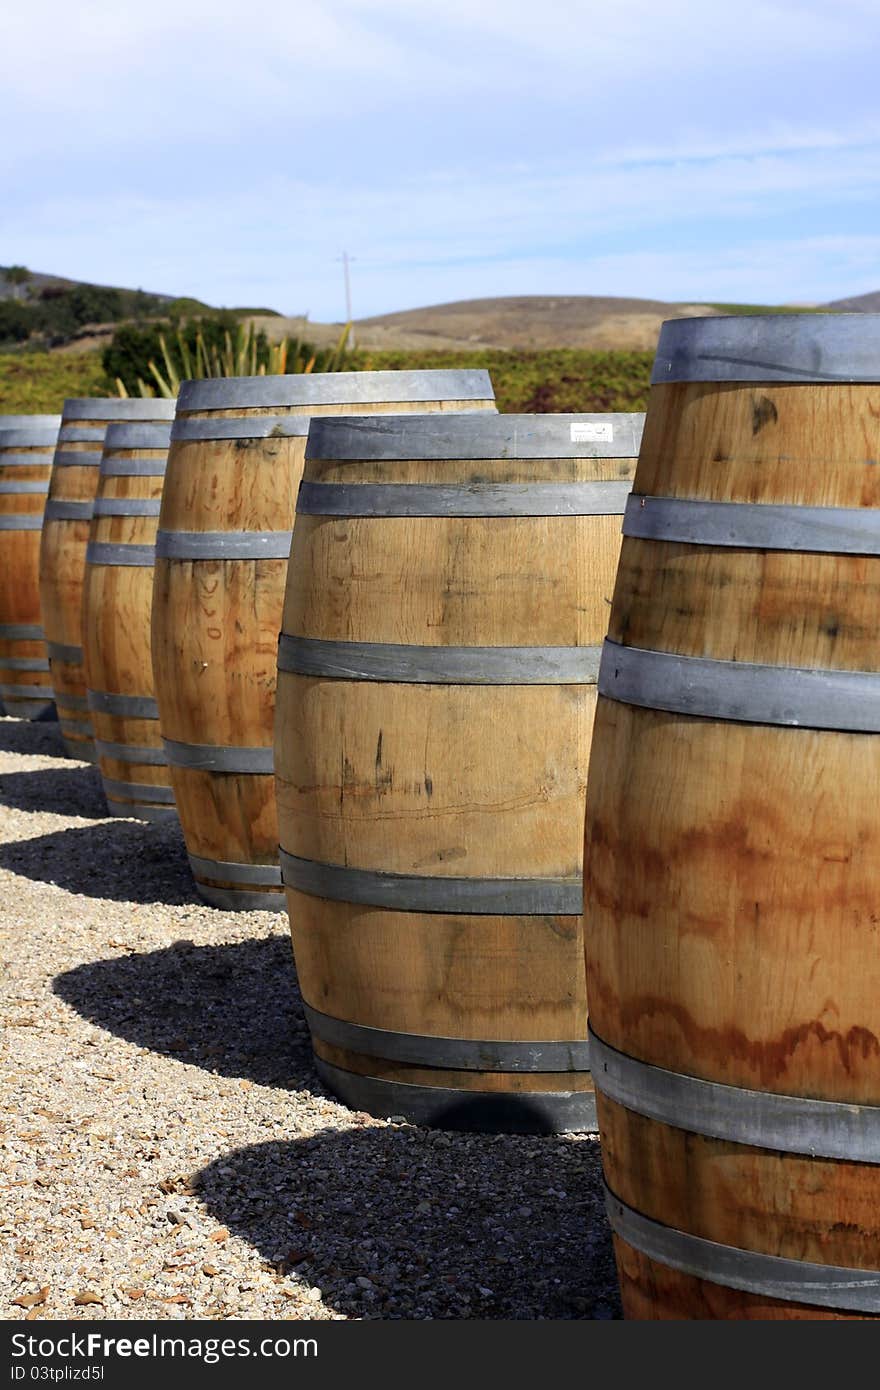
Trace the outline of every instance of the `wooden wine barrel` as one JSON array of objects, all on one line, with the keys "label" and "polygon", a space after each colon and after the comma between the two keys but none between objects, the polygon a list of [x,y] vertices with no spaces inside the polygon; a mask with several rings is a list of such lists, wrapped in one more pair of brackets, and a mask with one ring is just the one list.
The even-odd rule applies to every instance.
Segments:
[{"label": "wooden wine barrel", "polygon": [[414,371],[272,376],[183,383],[172,437],[158,533],[153,608],[153,662],[162,733],[169,758],[175,798],[198,891],[207,902],[223,908],[283,910],[272,755],[277,649],[294,511],[310,418],[317,415],[390,411],[493,410],[492,386],[485,371]]},{"label": "wooden wine barrel", "polygon": [[96,491],[105,430],[109,424],[122,421],[159,422],[174,419],[174,401],[152,398],[83,398],[65,400],[45,511],[40,554],[40,597],[54,692],[63,740],[70,756],[92,762],[98,761],[87,704],[81,628],[83,579],[90,524]]},{"label": "wooden wine barrel", "polygon": [[837,1318],[880,1314],[880,631],[879,314],[678,320],[663,326],[602,665],[587,797],[585,879],[592,1066],[597,1089],[608,1199],[626,1315],[638,1318]]},{"label": "wooden wine barrel", "polygon": [[167,424],[113,423],[106,431],[86,558],[83,594],[83,651],[88,703],[105,795],[112,814],[154,821],[176,816],[167,760],[160,735],[151,661],[151,616],[155,543],[171,426]]},{"label": "wooden wine barrel", "polygon": [[51,718],[53,707],[48,658],[40,616],[39,587],[39,553],[43,511],[61,416],[0,416],[0,698],[8,715],[28,720]]},{"label": "wooden wine barrel", "polygon": [[641,416],[489,415],[313,421],[297,510],[279,654],[276,767],[281,853],[297,967],[320,1076],[353,1108],[451,1128],[540,1132],[595,1129],[595,1102],[589,1069],[581,907],[584,798],[599,657],[641,429]]}]

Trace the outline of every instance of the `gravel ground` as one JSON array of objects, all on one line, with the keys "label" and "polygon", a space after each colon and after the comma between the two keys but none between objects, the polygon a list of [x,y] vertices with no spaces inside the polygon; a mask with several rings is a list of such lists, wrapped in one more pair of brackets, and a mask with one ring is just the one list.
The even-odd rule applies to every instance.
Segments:
[{"label": "gravel ground", "polygon": [[0,1316],[7,1318],[407,1318],[612,1318],[620,1316],[611,1249],[602,1209],[599,1147],[592,1139],[462,1135],[373,1120],[332,1100],[315,1076],[289,948],[286,916],[226,913],[201,905],[191,883],[178,827],[108,819],[95,769],[63,759],[57,725],[0,720],[0,925],[3,940],[5,1039],[0,1116]]}]

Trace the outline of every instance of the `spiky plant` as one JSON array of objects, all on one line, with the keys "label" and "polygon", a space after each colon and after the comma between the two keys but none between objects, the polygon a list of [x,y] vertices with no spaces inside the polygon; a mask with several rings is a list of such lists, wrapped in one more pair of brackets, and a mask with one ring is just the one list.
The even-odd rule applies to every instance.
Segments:
[{"label": "spiky plant", "polygon": [[[148,383],[138,376],[137,385],[140,396],[177,397],[182,380],[295,373],[332,372],[342,370],[351,328],[351,323],[345,325],[335,346],[328,349],[315,349],[299,339],[284,339],[276,344],[266,343],[250,324],[246,331],[241,323],[233,333],[226,329],[221,346],[207,344],[201,328],[197,330],[192,351],[181,328],[177,328],[173,340],[176,354],[170,350],[164,333],[159,335],[161,366],[151,358],[147,365],[153,381]],[[129,394],[122,379],[116,376],[116,385],[120,397]]]}]

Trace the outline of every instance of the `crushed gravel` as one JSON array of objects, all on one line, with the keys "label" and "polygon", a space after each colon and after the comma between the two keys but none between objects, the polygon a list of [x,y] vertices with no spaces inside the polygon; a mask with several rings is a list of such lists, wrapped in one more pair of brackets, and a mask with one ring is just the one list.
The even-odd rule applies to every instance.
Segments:
[{"label": "crushed gravel", "polygon": [[64,759],[57,725],[0,720],[0,935],[4,960],[5,1041],[0,1095],[0,1318],[305,1318],[616,1318],[620,1313],[610,1242],[603,1212],[598,1144],[591,1139],[459,1135],[375,1120],[333,1101],[315,1075],[291,957],[286,916],[221,912],[200,903],[190,879],[179,827],[108,819],[96,769]]}]

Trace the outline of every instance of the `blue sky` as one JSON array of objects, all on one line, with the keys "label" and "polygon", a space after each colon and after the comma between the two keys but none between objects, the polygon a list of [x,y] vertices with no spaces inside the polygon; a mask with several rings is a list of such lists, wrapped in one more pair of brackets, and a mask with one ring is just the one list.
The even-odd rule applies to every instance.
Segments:
[{"label": "blue sky", "polygon": [[461,298],[511,294],[618,294],[684,301],[815,302],[880,288],[880,114],[876,73],[880,16],[877,0],[742,0],[736,5],[707,0],[292,0],[157,0],[132,6],[125,0],[45,0],[4,14],[6,137],[0,150],[0,262],[231,304],[259,304],[328,321],[345,317],[340,251],[350,251],[356,317]]}]

